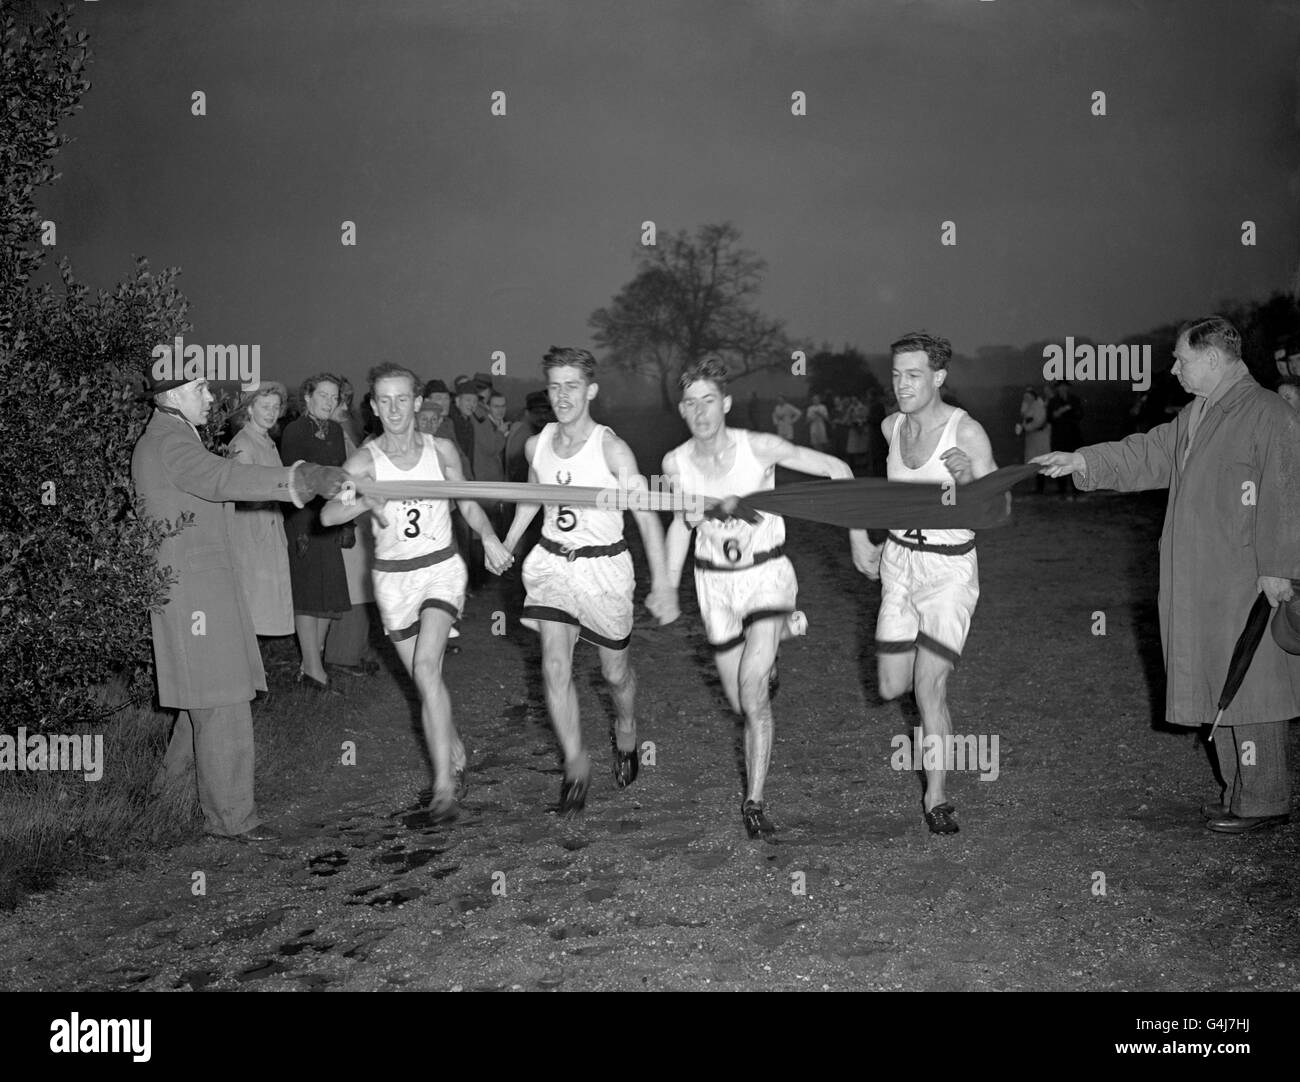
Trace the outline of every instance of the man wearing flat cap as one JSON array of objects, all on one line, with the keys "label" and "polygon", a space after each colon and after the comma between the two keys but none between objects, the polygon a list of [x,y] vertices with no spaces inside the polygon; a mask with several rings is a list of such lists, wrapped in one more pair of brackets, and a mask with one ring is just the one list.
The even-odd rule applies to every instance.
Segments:
[{"label": "man wearing flat cap", "polygon": [[206,379],[150,380],[144,389],[156,409],[132,454],[132,480],[143,515],[177,525],[185,515],[191,518],[177,534],[164,540],[157,551],[158,566],[170,570],[173,581],[163,606],[150,614],[160,707],[179,711],[155,789],[186,781],[192,765],[208,834],[262,841],[276,835],[258,819],[254,797],[254,745],[250,700],[267,685],[253,624],[235,558],[232,527],[236,501],[283,501],[301,507],[316,495],[333,496],[348,476],[341,469],[302,463],[287,468],[242,464],[206,451],[197,430],[206,421],[213,401]]},{"label": "man wearing flat cap", "polygon": [[445,382],[440,379],[432,379],[425,384],[422,396],[421,407],[416,419],[417,427],[423,434],[455,441],[449,414],[451,407],[451,394]]}]

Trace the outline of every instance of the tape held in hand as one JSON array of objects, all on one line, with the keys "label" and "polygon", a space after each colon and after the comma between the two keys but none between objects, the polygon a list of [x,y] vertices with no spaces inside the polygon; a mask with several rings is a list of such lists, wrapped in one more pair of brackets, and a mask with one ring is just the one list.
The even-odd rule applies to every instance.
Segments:
[{"label": "tape held in hand", "polygon": [[349,481],[341,485],[337,496],[342,506],[347,507],[353,506],[356,500],[357,494],[355,482]]}]

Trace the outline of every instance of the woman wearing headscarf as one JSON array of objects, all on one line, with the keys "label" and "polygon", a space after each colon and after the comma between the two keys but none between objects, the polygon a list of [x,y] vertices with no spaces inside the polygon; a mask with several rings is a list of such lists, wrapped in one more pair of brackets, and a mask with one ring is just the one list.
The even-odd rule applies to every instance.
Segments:
[{"label": "woman wearing headscarf", "polygon": [[[237,503],[231,526],[231,536],[237,572],[245,593],[255,632],[257,636],[282,636],[294,633],[294,614],[284,517],[276,500],[262,503]],[[283,463],[271,437],[271,431],[283,415],[287,401],[287,390],[279,382],[265,381],[243,396],[232,418],[239,429],[226,448],[226,455],[241,463],[279,468]]]},{"label": "woman wearing headscarf", "polygon": [[[297,681],[322,691],[328,689],[329,683],[321,654],[332,618],[347,615],[351,607],[338,527],[324,528],[319,521],[324,500],[317,498],[304,507],[286,513],[286,529],[296,628],[302,659]],[[302,416],[286,425],[280,448],[281,459],[286,465],[300,460],[321,465],[341,467],[347,459],[343,429],[330,418],[338,403],[340,378],[325,372],[306,379],[301,388]]]}]

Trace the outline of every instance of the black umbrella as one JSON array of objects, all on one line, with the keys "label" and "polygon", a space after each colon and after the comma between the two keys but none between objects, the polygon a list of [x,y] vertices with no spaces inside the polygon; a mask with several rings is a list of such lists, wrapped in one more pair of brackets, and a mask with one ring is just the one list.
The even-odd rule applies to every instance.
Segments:
[{"label": "black umbrella", "polygon": [[1229,670],[1218,703],[1219,708],[1208,738],[1212,742],[1217,727],[1243,681],[1268,625],[1271,606],[1266,595],[1262,591],[1257,597],[1249,614],[1246,624],[1235,645],[1230,661]]}]

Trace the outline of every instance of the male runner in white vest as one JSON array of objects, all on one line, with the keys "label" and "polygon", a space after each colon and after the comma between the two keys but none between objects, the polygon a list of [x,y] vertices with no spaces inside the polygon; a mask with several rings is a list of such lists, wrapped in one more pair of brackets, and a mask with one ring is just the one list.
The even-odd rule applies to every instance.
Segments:
[{"label": "male runner in white vest", "polygon": [[[441,672],[448,635],[463,606],[467,580],[466,565],[453,544],[449,501],[436,499],[383,500],[375,497],[356,498],[349,506],[336,496],[322,511],[321,521],[326,526],[346,522],[370,510],[376,546],[372,571],[375,599],[385,628],[420,695],[422,724],[435,774],[430,816],[436,822],[455,818],[457,791],[462,787],[467,755],[453,723],[450,698]],[[370,371],[370,404],[383,425],[382,436],[360,447],[343,466],[353,478],[378,481],[463,481],[458,451],[452,442],[422,433],[415,422],[422,401],[416,376],[401,366],[385,363]],[[459,499],[458,506],[470,526],[483,538],[487,565],[498,574],[513,562],[477,502]]]},{"label": "male runner in white vest", "polygon": [[[565,758],[559,811],[566,814],[583,810],[590,782],[590,761],[583,745],[576,690],[572,678],[572,654],[579,637],[597,646],[603,675],[610,687],[616,710],[614,776],[620,789],[631,784],[639,773],[634,706],[636,679],[627,655],[633,619],[634,567],[623,536],[623,511],[547,504],[541,540],[526,557],[521,573],[527,592],[521,623],[540,632],[547,706]],[[593,355],[584,349],[552,347],[542,362],[549,398],[557,420],[525,443],[530,482],[649,491],[630,448],[609,429],[590,418],[589,405],[598,393]],[[678,618],[674,594],[665,582],[663,530],[656,511],[634,511],[650,567],[651,589],[646,608],[663,624]],[[541,505],[520,503],[505,541],[506,549],[513,552]]]},{"label": "male runner in white vest", "polygon": [[[668,577],[675,591],[679,584],[693,528],[695,532],[695,584],[701,615],[731,709],[744,715],[747,792],[741,818],[750,838],[769,837],[776,829],[764,812],[763,791],[769,765],[774,731],[769,683],[781,638],[803,633],[806,623],[795,609],[797,582],[791,561],[781,553],[786,531],[782,517],[763,513],[755,525],[733,518],[722,521],[683,511],[675,514],[667,536]],[[726,427],[726,416],[731,407],[725,365],[711,358],[688,367],[679,379],[683,394],[679,410],[693,438],[665,455],[662,469],[679,493],[722,499],[774,488],[776,466],[831,479],[852,479],[852,471],[844,461],[777,436]],[[849,532],[856,567],[865,573],[871,546],[864,529]]]},{"label": "male runner in white vest", "polygon": [[[933,834],[957,833],[955,809],[945,798],[945,775],[951,748],[952,723],[946,699],[946,683],[964,646],[979,593],[978,569],[973,530],[891,530],[881,548],[876,548],[882,592],[876,635],[879,691],[887,702],[913,689],[922,722],[925,786],[923,808],[925,821]],[[997,469],[984,428],[963,410],[945,403],[940,396],[953,350],[947,339],[916,332],[891,343],[893,387],[900,409],[882,422],[882,432],[889,444],[887,475],[889,481],[964,485]]]}]

